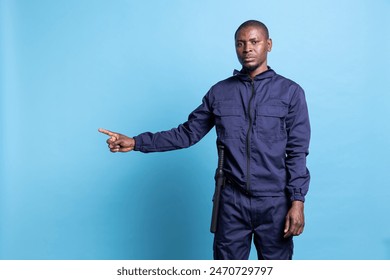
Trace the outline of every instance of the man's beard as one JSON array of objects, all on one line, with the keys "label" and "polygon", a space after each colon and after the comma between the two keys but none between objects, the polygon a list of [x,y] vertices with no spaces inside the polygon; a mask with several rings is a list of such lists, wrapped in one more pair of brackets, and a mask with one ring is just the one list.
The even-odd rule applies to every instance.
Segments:
[{"label": "man's beard", "polygon": [[253,61],[247,64],[243,61],[241,63],[244,69],[245,69],[250,72],[251,72],[257,69],[261,66],[261,62],[260,64],[259,61]]},{"label": "man's beard", "polygon": [[255,71],[259,66],[260,65],[245,66],[243,64],[243,70],[248,73]]}]

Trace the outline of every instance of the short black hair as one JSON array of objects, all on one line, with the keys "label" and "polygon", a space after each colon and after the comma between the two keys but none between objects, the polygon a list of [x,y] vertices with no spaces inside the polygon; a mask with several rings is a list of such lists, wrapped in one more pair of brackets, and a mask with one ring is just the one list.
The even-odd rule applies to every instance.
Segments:
[{"label": "short black hair", "polygon": [[235,40],[236,39],[238,32],[242,29],[248,27],[257,27],[261,29],[265,32],[266,38],[269,39],[269,32],[267,26],[263,23],[259,21],[255,20],[249,20],[247,21],[246,21],[239,26],[234,35]]}]

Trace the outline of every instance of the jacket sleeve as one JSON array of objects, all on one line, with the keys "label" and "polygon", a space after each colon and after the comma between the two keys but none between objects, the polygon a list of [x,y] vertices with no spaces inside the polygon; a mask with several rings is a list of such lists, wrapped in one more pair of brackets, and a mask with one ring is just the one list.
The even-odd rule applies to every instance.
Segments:
[{"label": "jacket sleeve", "polygon": [[148,132],[142,133],[134,137],[135,141],[135,151],[140,151],[145,153],[152,152],[160,152],[186,148],[196,143],[210,131],[214,125],[214,118],[209,106],[207,95],[202,99],[202,104],[195,109],[189,116],[187,121],[181,124],[176,128],[170,130],[154,133]]},{"label": "jacket sleeve", "polygon": [[308,192],[310,179],[310,173],[306,166],[306,158],[309,153],[310,131],[310,125],[307,106],[305,98],[304,91],[298,86],[295,91],[291,100],[288,114],[286,118],[286,127],[288,135],[286,150],[287,185],[288,192],[292,201],[296,200],[305,201],[305,196]]}]

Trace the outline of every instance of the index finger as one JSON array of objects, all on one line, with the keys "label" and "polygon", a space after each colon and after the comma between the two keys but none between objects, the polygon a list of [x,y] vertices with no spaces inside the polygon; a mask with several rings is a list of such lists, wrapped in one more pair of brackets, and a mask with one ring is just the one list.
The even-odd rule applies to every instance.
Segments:
[{"label": "index finger", "polygon": [[116,134],[108,130],[101,128],[99,128],[98,131],[102,133],[112,137],[115,136],[116,136]]},{"label": "index finger", "polygon": [[286,219],[284,233],[284,238],[286,238],[290,236],[291,236],[290,221],[288,217]]}]

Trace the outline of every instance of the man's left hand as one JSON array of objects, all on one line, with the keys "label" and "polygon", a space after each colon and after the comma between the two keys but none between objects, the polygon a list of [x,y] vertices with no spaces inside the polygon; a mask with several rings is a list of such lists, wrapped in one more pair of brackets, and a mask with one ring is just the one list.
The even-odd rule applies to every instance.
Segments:
[{"label": "man's left hand", "polygon": [[284,233],[284,238],[287,238],[291,236],[296,236],[300,235],[303,231],[305,223],[304,218],[304,203],[301,201],[293,201],[290,209],[287,214],[286,219]]}]

